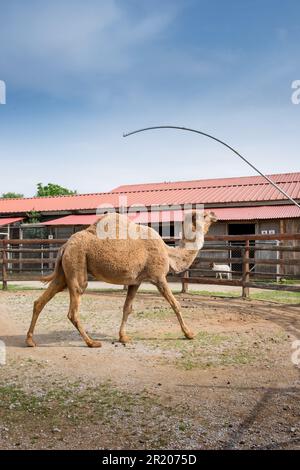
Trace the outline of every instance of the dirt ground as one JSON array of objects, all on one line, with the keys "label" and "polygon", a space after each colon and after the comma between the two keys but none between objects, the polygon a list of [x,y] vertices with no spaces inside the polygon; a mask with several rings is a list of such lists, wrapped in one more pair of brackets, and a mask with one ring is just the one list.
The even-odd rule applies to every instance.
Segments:
[{"label": "dirt ground", "polygon": [[33,301],[41,294],[37,291],[0,292],[0,336],[6,345],[7,363],[0,367],[0,449],[41,449],[211,449],[268,448],[300,449],[300,369],[291,361],[293,341],[300,337],[300,306],[222,298],[208,298],[192,295],[178,295],[186,321],[197,334],[194,340],[190,341],[183,338],[175,316],[162,298],[151,293],[138,294],[135,303],[135,311],[129,318],[128,333],[134,341],[125,346],[117,342],[124,292],[84,294],[80,313],[84,324],[93,337],[102,341],[102,349],[88,349],[72,325],[67,319],[68,297],[66,292],[57,295],[47,306],[40,316],[36,331],[37,348],[25,348],[24,337],[30,321]]}]

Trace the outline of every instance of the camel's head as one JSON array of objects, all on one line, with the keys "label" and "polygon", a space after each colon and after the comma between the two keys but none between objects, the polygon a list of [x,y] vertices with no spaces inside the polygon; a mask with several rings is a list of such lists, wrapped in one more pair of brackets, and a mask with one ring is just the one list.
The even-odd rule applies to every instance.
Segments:
[{"label": "camel's head", "polygon": [[203,212],[199,210],[193,210],[191,214],[187,216],[186,220],[188,220],[188,216],[189,217],[191,218],[192,226],[192,231],[195,232],[199,230],[200,229],[205,234],[207,233],[212,223],[216,222],[217,218],[215,213],[211,211],[207,212]]},{"label": "camel's head", "polygon": [[211,211],[204,213],[204,233],[205,235],[208,231],[212,223],[214,223],[218,220],[215,213]]},{"label": "camel's head", "polygon": [[212,211],[204,212],[200,210],[194,210],[186,215],[184,223],[184,234],[183,241],[195,244],[198,249],[202,248],[204,241],[204,235],[208,232],[210,225],[218,220],[216,216]]}]

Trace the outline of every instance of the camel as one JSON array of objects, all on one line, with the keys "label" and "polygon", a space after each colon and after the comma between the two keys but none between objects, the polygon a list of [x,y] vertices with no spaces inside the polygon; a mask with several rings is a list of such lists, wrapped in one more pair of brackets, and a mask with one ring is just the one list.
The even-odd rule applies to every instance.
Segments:
[{"label": "camel", "polygon": [[[127,319],[132,310],[133,301],[141,282],[148,281],[152,283],[169,303],[176,315],[184,335],[189,339],[193,338],[194,334],[187,326],[182,317],[180,304],[175,298],[167,282],[166,277],[169,271],[176,273],[182,272],[189,268],[204,243],[204,236],[208,231],[211,224],[217,220],[213,212],[203,213],[195,210],[185,216],[183,236],[178,247],[169,247],[155,230],[150,227],[136,224],[123,214],[114,213],[106,214],[94,224],[83,230],[72,235],[69,239],[61,248],[58,254],[54,271],[51,275],[44,277],[42,281],[49,284],[47,288],[43,293],[34,303],[32,319],[27,335],[26,344],[30,347],[36,346],[33,336],[35,326],[40,313],[48,302],[59,292],[67,288],[69,292],[70,300],[68,318],[77,329],[88,347],[101,347],[101,342],[90,338],[80,321],[79,310],[81,297],[88,285],[88,274],[97,280],[114,284],[127,286],[127,294],[123,309],[123,316],[119,332],[119,341],[125,344],[130,340],[125,331]],[[116,231],[107,237],[107,232],[112,226]],[[190,236],[187,238],[188,231]]]}]

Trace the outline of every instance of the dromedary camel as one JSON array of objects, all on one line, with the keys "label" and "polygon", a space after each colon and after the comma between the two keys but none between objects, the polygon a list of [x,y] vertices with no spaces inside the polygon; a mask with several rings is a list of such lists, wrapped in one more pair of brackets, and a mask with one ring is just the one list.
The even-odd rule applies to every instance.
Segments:
[{"label": "dromedary camel", "polygon": [[[186,270],[192,263],[204,242],[204,236],[207,232],[212,222],[217,220],[214,213],[203,213],[199,211],[194,211],[185,217],[183,236],[179,247],[168,247],[155,230],[146,226],[134,224],[127,216],[118,214],[106,214],[95,224],[71,236],[59,252],[54,272],[42,280],[50,283],[46,290],[34,303],[32,320],[27,335],[26,344],[32,347],[36,345],[33,339],[34,328],[39,315],[44,307],[58,292],[63,291],[67,286],[70,296],[70,303],[68,317],[89,347],[101,347],[101,342],[90,338],[81,323],[79,316],[80,299],[88,284],[88,273],[96,279],[110,283],[128,286],[127,294],[123,309],[123,317],[119,333],[120,342],[125,343],[130,340],[125,331],[126,321],[132,310],[133,300],[142,281],[149,281],[154,284],[169,303],[176,314],[182,330],[186,338],[192,339],[194,335],[188,328],[182,317],[180,306],[173,295],[166,280],[167,273],[171,270],[176,273]],[[107,234],[111,227],[115,228],[114,233]],[[186,235],[188,231],[190,235],[188,239]]]}]

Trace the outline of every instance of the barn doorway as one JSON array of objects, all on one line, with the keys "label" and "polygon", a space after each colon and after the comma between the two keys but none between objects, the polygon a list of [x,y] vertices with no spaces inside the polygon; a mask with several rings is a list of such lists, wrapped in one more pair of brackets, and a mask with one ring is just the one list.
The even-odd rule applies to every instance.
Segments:
[{"label": "barn doorway", "polygon": [[[233,223],[228,225],[228,235],[252,235],[256,233],[256,227],[255,223],[241,223],[239,224]],[[232,247],[231,254],[231,258],[242,258],[243,254],[243,250],[239,247],[246,245],[244,241],[231,241],[230,244]],[[231,269],[235,272],[240,276],[242,273],[242,263],[238,262],[236,263],[232,263]],[[254,250],[250,250],[250,258],[254,258]],[[251,263],[249,267],[251,271],[254,269],[254,265]],[[250,246],[255,245],[255,241],[250,241]]]},{"label": "barn doorway", "polygon": [[256,228],[255,223],[241,223],[239,224],[231,223],[229,224],[228,225],[228,235],[251,235],[255,234],[256,230],[255,231]]}]

